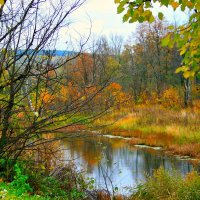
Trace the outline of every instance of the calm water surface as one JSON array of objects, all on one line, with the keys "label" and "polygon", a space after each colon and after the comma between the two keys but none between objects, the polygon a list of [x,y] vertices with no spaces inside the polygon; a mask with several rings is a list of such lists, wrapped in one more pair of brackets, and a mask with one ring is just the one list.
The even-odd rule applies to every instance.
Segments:
[{"label": "calm water surface", "polygon": [[182,175],[184,175],[192,170],[193,166],[186,160],[181,160],[174,157],[170,157],[163,154],[162,151],[146,148],[142,148],[131,146],[129,146],[126,140],[118,138],[111,138],[103,136],[90,136],[86,137],[80,137],[75,139],[67,140],[63,140],[63,145],[65,149],[64,154],[66,160],[70,160],[73,159],[79,169],[83,169],[86,173],[86,177],[93,177],[95,180],[95,185],[99,188],[105,188],[106,184],[110,190],[112,187],[112,185],[119,188],[120,192],[125,192],[127,187],[134,187],[138,184],[146,180],[146,175],[152,175],[153,171],[161,166],[165,169],[170,170],[175,169],[180,171]]}]

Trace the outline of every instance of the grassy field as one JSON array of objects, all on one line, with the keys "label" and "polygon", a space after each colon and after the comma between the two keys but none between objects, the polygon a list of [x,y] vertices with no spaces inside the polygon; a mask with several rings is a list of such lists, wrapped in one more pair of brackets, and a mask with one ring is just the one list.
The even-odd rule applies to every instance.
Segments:
[{"label": "grassy field", "polygon": [[99,119],[95,121],[95,126],[97,127],[103,124],[108,124],[102,129],[102,133],[124,136],[125,137],[131,137],[130,144],[144,144],[152,146],[160,146],[170,153],[190,156],[196,158],[200,159],[200,111],[191,108],[187,109],[172,110],[163,108],[162,106],[155,105],[150,107],[142,106],[135,106],[130,112],[130,109],[124,109],[119,111],[115,111],[108,115],[103,118]]}]

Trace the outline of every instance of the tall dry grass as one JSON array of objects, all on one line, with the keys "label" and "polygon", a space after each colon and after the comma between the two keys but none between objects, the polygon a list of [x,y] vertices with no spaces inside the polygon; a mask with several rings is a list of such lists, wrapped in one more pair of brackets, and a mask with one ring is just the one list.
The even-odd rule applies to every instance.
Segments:
[{"label": "tall dry grass", "polygon": [[95,125],[98,126],[104,124],[109,125],[104,127],[102,131],[104,133],[123,136],[126,137],[131,137],[130,144],[146,144],[152,146],[161,146],[167,149],[172,152],[183,155],[188,155],[194,157],[200,158],[200,109],[196,109],[196,107],[185,109],[181,109],[177,110],[167,109],[162,106],[156,105],[150,107],[144,105],[140,105],[132,108],[127,109],[123,109],[123,112],[117,111],[111,113],[111,114],[104,117],[95,122]]},{"label": "tall dry grass", "polygon": [[181,175],[174,171],[175,172],[167,172],[163,169],[162,168],[156,171],[155,171],[153,176],[148,178],[147,182],[137,187],[137,191],[134,195],[133,193],[131,200],[151,200],[149,199],[156,200],[200,200],[200,179],[199,175],[195,172],[188,173],[186,177],[182,179]]}]

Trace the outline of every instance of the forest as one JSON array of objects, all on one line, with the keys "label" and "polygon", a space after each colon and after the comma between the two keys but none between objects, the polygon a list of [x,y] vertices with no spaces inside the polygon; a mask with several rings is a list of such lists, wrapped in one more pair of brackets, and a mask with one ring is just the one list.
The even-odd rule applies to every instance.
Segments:
[{"label": "forest", "polygon": [[[60,38],[60,32],[63,27],[70,29],[71,15],[78,10],[86,2],[82,0],[54,0],[50,1],[42,0],[0,0],[0,138],[0,199],[39,199],[100,200],[165,200],[196,200],[200,199],[200,65],[200,33],[199,29],[200,21],[200,4],[198,0],[155,0],[151,1],[139,0],[116,0],[112,3],[117,5],[116,11],[121,17],[124,23],[133,23],[138,22],[136,29],[126,38],[117,33],[92,37],[92,28],[87,36],[81,37],[81,41],[75,42],[69,35],[62,39],[66,46],[64,50],[60,50],[57,46]],[[182,25],[178,25],[168,21],[164,17],[166,13],[159,12],[156,16],[152,11],[155,2],[166,7],[170,6],[175,10],[190,11],[188,23]],[[130,181],[124,174],[131,176]]]}]

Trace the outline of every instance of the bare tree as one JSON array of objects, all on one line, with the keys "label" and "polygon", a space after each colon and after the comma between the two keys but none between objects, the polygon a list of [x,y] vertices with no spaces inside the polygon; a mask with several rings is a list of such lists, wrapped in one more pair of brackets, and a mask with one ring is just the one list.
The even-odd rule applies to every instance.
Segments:
[{"label": "bare tree", "polygon": [[[75,0],[71,1],[65,0],[54,1],[40,0],[20,0],[22,1],[7,0],[0,11],[0,78],[0,135],[0,156],[6,158],[12,158],[16,159],[24,150],[40,144],[46,143],[60,138],[44,139],[43,135],[49,133],[54,133],[65,127],[69,127],[75,124],[82,124],[87,119],[74,119],[78,113],[86,110],[85,106],[103,89],[104,85],[91,94],[84,100],[81,95],[74,96],[71,101],[65,100],[60,101],[60,92],[61,86],[65,85],[66,81],[63,76],[61,68],[69,64],[80,55],[84,45],[88,39],[79,43],[79,50],[75,49],[70,52],[65,51],[65,56],[59,57],[54,56],[56,44],[59,38],[59,30],[64,27],[68,27],[70,23],[70,15],[80,7],[84,2],[84,0]],[[103,111],[96,114],[88,116],[87,121],[100,115]],[[66,134],[65,137],[73,137]]]},{"label": "bare tree", "polygon": [[129,41],[128,41],[123,53],[122,66],[123,64],[124,83],[127,87],[127,90],[131,89],[133,93],[134,99],[137,100],[143,92],[149,92],[147,93],[155,92],[159,95],[170,85],[176,86],[180,86],[180,80],[179,76],[175,75],[174,72],[177,66],[179,66],[181,62],[181,59],[176,48],[171,49],[167,48],[161,46],[161,40],[167,33],[166,24],[160,21],[156,21],[152,24],[143,24],[142,26],[138,26],[138,28],[135,35],[131,36],[135,39],[134,43]]},{"label": "bare tree", "polygon": [[120,64],[121,59],[120,61],[121,56],[120,56],[122,52],[123,42],[123,37],[117,34],[111,34],[110,38],[111,44],[112,53],[118,61]]}]

